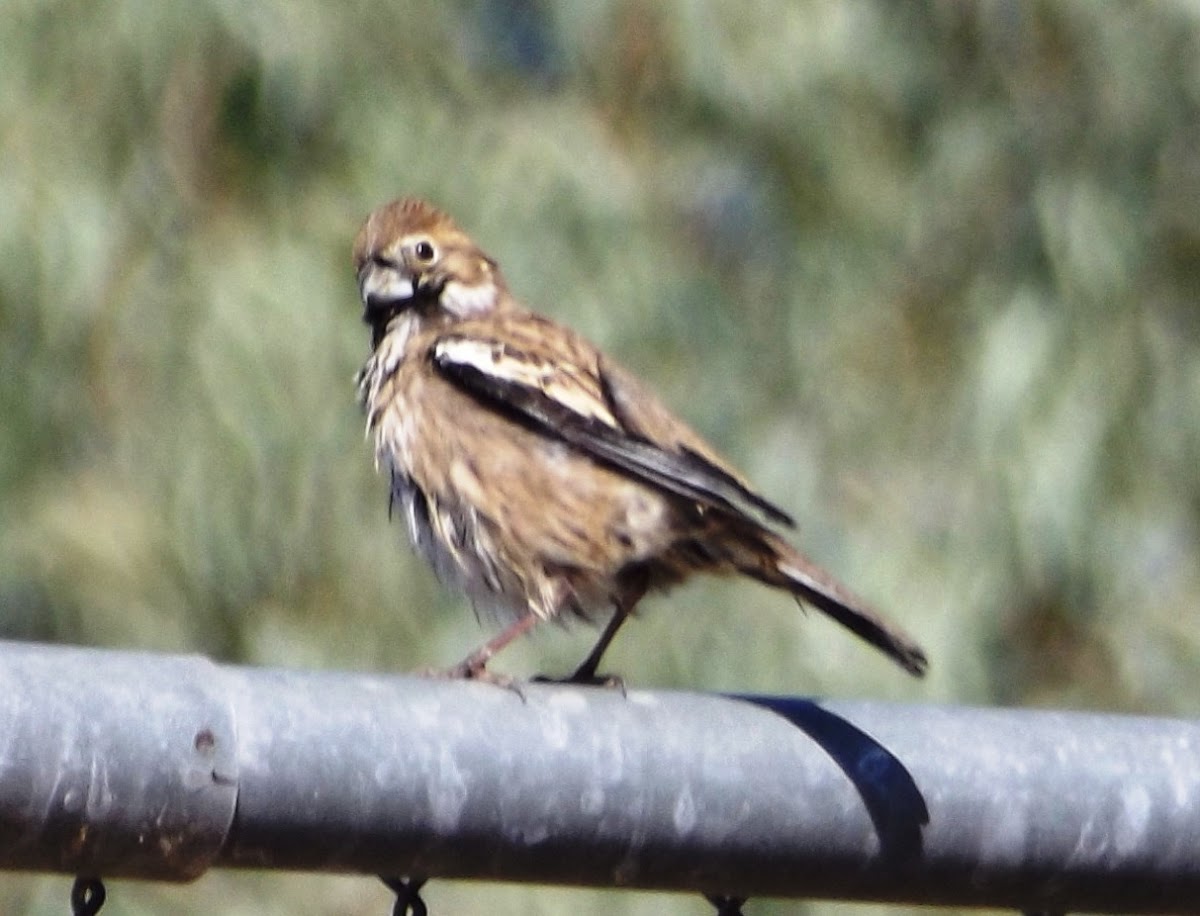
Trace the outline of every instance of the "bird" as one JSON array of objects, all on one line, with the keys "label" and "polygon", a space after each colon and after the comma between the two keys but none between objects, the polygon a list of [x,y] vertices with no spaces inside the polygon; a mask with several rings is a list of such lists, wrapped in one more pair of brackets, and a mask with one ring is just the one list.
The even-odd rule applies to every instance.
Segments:
[{"label": "bird", "polygon": [[353,260],[371,350],[355,381],[377,469],[389,482],[389,513],[403,516],[412,545],[443,582],[467,594],[479,617],[491,615],[503,624],[498,633],[443,675],[487,680],[491,657],[541,621],[581,619],[604,627],[593,649],[565,681],[595,683],[604,651],[646,593],[663,592],[698,573],[747,576],[817,608],[919,677],[927,671],[927,655],[913,639],[790,544],[777,530],[795,526],[790,515],[768,500],[635,376],[575,331],[524,306],[511,291],[499,266],[451,217],[421,198],[405,196],[372,211],[353,240]]}]

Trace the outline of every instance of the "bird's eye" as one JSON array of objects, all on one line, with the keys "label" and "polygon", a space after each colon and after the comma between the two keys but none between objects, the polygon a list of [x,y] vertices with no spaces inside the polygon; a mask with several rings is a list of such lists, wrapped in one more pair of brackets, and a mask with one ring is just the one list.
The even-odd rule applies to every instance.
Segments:
[{"label": "bird's eye", "polygon": [[426,262],[433,261],[435,254],[434,246],[427,240],[423,240],[416,243],[414,250],[416,257],[420,260]]}]

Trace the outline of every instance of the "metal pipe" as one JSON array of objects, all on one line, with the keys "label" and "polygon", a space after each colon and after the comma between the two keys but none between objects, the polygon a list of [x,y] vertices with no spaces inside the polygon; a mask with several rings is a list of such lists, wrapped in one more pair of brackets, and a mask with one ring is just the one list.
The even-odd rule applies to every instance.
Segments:
[{"label": "metal pipe", "polygon": [[1075,713],[945,707],[525,685],[518,692],[486,684],[347,674],[289,672],[216,666],[202,659],[0,644],[0,867],[188,880],[210,866],[343,871],[697,891],[735,896],[819,897],[1050,911],[1186,912],[1200,909],[1200,722]]},{"label": "metal pipe", "polygon": [[233,820],[237,788],[237,756],[229,682],[215,664],[200,657],[161,656],[0,642],[0,868],[182,880],[198,877],[211,865],[226,839]]}]

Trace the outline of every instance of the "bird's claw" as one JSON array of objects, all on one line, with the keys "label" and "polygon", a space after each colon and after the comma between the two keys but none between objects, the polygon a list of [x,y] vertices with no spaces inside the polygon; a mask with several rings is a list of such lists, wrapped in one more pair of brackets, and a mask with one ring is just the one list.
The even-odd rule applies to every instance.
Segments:
[{"label": "bird's claw", "polygon": [[509,675],[494,672],[486,668],[485,662],[470,657],[448,668],[426,668],[418,670],[416,674],[421,677],[445,680],[468,680],[492,685],[513,691],[524,701],[525,695],[518,680]]},{"label": "bird's claw", "polygon": [[627,696],[626,686],[623,676],[612,674],[600,674],[580,669],[565,677],[555,677],[544,675],[537,675],[530,680],[534,683],[594,687],[619,690],[622,696]]}]

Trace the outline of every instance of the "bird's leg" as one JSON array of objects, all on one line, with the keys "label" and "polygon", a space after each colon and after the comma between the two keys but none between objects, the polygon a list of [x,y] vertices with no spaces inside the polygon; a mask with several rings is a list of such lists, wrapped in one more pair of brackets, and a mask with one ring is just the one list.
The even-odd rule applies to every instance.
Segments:
[{"label": "bird's leg", "polygon": [[486,664],[493,656],[518,637],[533,627],[540,619],[536,614],[529,612],[469,655],[456,665],[439,674],[449,678],[488,680],[502,683],[509,679],[494,675],[486,670]]},{"label": "bird's leg", "polygon": [[637,603],[646,593],[648,586],[645,576],[638,576],[614,603],[614,612],[593,648],[574,672],[565,680],[569,683],[583,683],[587,684],[604,683],[620,683],[620,678],[597,678],[597,672],[602,657],[623,623],[629,617]]},{"label": "bird's leg", "polygon": [[[602,656],[629,614],[629,609],[624,602],[620,602],[615,605],[613,614],[606,625],[600,637],[588,655],[570,676],[563,680],[567,683],[575,683],[592,684],[597,683],[597,672]],[[612,679],[604,678],[605,683]]]}]

